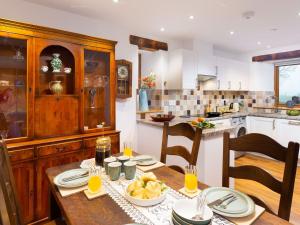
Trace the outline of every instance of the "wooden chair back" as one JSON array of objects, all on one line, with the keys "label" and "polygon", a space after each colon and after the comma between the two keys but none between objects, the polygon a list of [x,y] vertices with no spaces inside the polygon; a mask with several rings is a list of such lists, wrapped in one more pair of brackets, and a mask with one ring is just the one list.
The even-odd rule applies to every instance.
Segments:
[{"label": "wooden chair back", "polygon": [[[185,159],[188,163],[192,165],[196,165],[197,161],[200,144],[201,139],[202,135],[202,129],[198,128],[194,129],[190,124],[186,123],[180,123],[170,127],[168,122],[164,122],[163,133],[162,141],[161,158],[161,162],[166,163],[166,159],[167,155],[174,155],[179,156]],[[182,146],[174,146],[168,147],[168,136],[183,136],[191,140],[193,143],[191,151],[188,151],[186,147]],[[180,167],[176,165],[169,166],[179,172],[184,173],[184,170]]]},{"label": "wooden chair back", "polygon": [[[279,209],[277,214],[272,211],[263,201],[253,196],[251,196],[256,203],[266,208],[266,210],[288,221],[290,216],[295,179],[297,167],[299,148],[299,143],[289,142],[287,149],[274,140],[266,135],[254,133],[249,134],[236,138],[230,138],[230,133],[224,133],[223,158],[223,186],[229,187],[229,177],[252,180],[262,184],[280,195]],[[241,152],[253,152],[260,153],[277,160],[284,162],[285,164],[284,172],[282,181],[280,181],[264,170],[258,167],[250,165],[235,167],[230,167],[229,163],[230,161],[230,150]]]},{"label": "wooden chair back", "polygon": [[3,141],[0,141],[0,197],[0,203],[1,219],[3,224],[18,225],[22,225],[22,223],[20,209],[16,193],[16,188],[12,171],[12,166],[11,168],[8,152],[6,145]]}]

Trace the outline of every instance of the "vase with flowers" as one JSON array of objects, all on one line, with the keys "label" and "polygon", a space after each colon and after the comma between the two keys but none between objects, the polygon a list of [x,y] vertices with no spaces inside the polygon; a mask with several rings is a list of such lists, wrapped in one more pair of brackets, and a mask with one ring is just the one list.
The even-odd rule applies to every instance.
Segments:
[{"label": "vase with flowers", "polygon": [[156,82],[155,84],[156,76],[152,71],[149,76],[142,77],[141,88],[139,91],[139,105],[140,111],[142,111],[144,112],[149,110],[148,99],[147,95],[147,91],[145,90],[155,88]]}]

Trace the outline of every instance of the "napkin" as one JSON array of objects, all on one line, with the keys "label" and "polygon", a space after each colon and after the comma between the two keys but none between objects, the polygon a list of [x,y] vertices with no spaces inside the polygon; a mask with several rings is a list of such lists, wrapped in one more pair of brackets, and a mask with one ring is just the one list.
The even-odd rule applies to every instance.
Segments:
[{"label": "napkin", "polygon": [[86,185],[84,186],[83,186],[75,188],[69,188],[57,187],[62,197],[67,197],[74,194],[78,193],[87,189],[87,185]]},{"label": "napkin", "polygon": [[255,205],[255,209],[254,213],[246,217],[240,218],[234,218],[226,217],[226,219],[227,219],[234,223],[238,225],[250,225],[256,221],[265,210],[266,209],[258,205]]},{"label": "napkin", "polygon": [[147,172],[151,170],[165,166],[165,164],[161,162],[158,161],[157,163],[152,165],[146,166],[141,166],[137,165],[137,168],[142,171],[145,172]]}]

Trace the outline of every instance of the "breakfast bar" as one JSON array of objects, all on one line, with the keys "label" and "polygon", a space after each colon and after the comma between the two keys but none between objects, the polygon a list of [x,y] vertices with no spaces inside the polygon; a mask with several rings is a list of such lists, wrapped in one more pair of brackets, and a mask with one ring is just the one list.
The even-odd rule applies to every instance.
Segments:
[{"label": "breakfast bar", "polygon": [[[223,154],[222,150],[223,142],[223,132],[230,132],[233,136],[234,127],[226,120],[218,120],[210,121],[215,124],[215,128],[205,129],[203,130],[202,135],[197,163],[198,175],[198,180],[211,186],[222,186],[222,170]],[[151,155],[159,160],[161,152],[163,123],[158,123],[148,119],[138,119],[138,141],[137,152],[141,154]],[[169,137],[170,146],[183,145],[187,147],[187,149],[191,149],[192,143],[191,141],[184,137]],[[168,156],[167,161],[167,165],[179,165],[184,167],[188,164],[185,160],[177,156]],[[170,122],[170,125],[174,125],[180,123],[189,121],[191,119],[176,118]],[[234,158],[232,154],[230,165],[234,165]],[[149,140],[146,142],[142,141],[144,140]]]}]

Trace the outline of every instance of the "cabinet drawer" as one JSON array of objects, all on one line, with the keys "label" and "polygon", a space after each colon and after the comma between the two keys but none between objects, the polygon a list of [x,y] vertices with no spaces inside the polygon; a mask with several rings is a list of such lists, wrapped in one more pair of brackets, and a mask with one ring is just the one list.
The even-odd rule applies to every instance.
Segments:
[{"label": "cabinet drawer", "polygon": [[81,140],[79,141],[65,142],[51,145],[39,146],[37,149],[39,158],[40,157],[61,153],[70,152],[78,150],[82,148],[82,142]]},{"label": "cabinet drawer", "polygon": [[34,148],[28,148],[24,149],[14,150],[9,151],[9,156],[12,163],[20,161],[24,161],[33,160],[34,158]]}]

